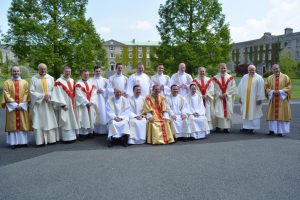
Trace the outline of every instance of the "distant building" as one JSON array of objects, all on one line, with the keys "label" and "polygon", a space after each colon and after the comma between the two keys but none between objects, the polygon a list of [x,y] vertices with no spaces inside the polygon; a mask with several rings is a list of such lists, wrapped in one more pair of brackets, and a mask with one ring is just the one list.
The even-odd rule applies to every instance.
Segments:
[{"label": "distant building", "polygon": [[293,57],[298,61],[300,60],[300,32],[293,32],[293,29],[289,28],[286,28],[284,34],[275,36],[268,32],[266,33],[259,39],[242,42],[234,43],[233,47],[232,56],[232,61],[228,64],[230,69],[233,70],[236,65],[245,64],[254,64],[257,68],[257,72],[261,74],[266,71],[271,69],[271,64],[278,63],[279,59],[279,54],[281,50],[286,49],[290,52]]},{"label": "distant building", "polygon": [[154,42],[150,41],[144,42],[139,42],[134,39],[130,42],[121,42],[111,39],[112,40],[105,41],[104,44],[105,49],[106,49],[108,61],[110,68],[110,70],[115,70],[115,64],[118,62],[122,62],[125,67],[129,69],[131,69],[137,65],[140,62],[144,64],[145,68],[149,68],[152,67],[153,63],[151,63],[151,57],[156,55],[155,53],[157,48],[160,46],[159,42]]}]

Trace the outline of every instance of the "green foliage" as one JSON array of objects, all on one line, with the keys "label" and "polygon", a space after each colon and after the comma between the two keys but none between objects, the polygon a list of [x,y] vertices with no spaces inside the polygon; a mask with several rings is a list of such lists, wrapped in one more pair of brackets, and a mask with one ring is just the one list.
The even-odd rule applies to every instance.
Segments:
[{"label": "green foliage", "polygon": [[281,72],[286,74],[291,77],[295,77],[295,73],[297,69],[299,63],[295,60],[290,52],[286,49],[285,49],[281,51],[279,55],[279,63],[281,71]]},{"label": "green foliage", "polygon": [[177,72],[178,64],[182,62],[186,63],[188,73],[194,73],[199,65],[215,65],[221,62],[225,62],[229,60],[232,46],[230,43],[230,34],[228,26],[225,22],[225,17],[222,13],[222,8],[220,3],[216,0],[213,1],[209,0],[167,0],[164,5],[161,5],[159,11],[160,19],[157,28],[163,41],[157,52],[158,57],[157,62],[164,64],[166,68],[171,72]]},{"label": "green foliage", "polygon": [[273,74],[272,70],[270,70],[266,71],[264,74],[263,72],[263,77],[266,78]]},{"label": "green foliage", "polygon": [[219,72],[219,66],[216,65],[212,66],[214,65],[210,65],[206,67],[206,72],[207,76],[210,76],[211,77],[215,75]]},{"label": "green foliage", "polygon": [[116,63],[118,63],[122,61],[122,59],[119,54],[117,54],[115,59]]},{"label": "green foliage", "polygon": [[146,69],[147,65],[147,49],[148,48],[144,47],[142,49],[142,62]]},{"label": "green foliage", "polygon": [[132,67],[135,68],[137,66],[138,62],[138,54],[137,49],[138,51],[137,47],[132,47]]},{"label": "green foliage", "polygon": [[31,67],[35,67],[42,62],[47,64],[49,72],[57,78],[62,71],[62,67],[67,65],[78,70],[81,68],[91,68],[95,65],[104,65],[106,61],[106,53],[103,47],[103,42],[100,37],[96,32],[92,19],[85,19],[87,0],[66,0],[62,1],[56,0],[12,0],[11,6],[8,12],[8,20],[10,28],[4,38],[6,42],[12,44],[13,51],[22,62],[28,62]]},{"label": "green foliage", "polygon": [[128,58],[129,54],[128,51],[128,47],[126,46],[124,46],[122,50],[122,61],[123,65],[129,66],[128,65],[128,61],[129,63]]}]

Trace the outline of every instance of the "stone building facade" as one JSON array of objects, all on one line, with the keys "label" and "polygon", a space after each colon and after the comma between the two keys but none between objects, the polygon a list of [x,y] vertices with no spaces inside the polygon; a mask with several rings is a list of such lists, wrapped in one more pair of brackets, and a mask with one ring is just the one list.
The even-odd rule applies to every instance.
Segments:
[{"label": "stone building facade", "polygon": [[234,43],[233,47],[232,56],[232,61],[228,64],[230,69],[233,71],[236,65],[245,64],[254,64],[257,68],[258,73],[262,74],[266,71],[271,69],[271,64],[278,63],[279,59],[279,54],[283,49],[287,49],[291,53],[292,57],[299,62],[300,58],[300,32],[293,32],[293,29],[289,28],[286,28],[283,35],[273,35],[269,32],[265,33],[261,38],[254,40],[246,41],[244,42]]},{"label": "stone building facade", "polygon": [[106,49],[109,67],[110,71],[115,69],[115,64],[118,62],[122,62],[126,69],[131,69],[135,67],[136,67],[137,63],[143,63],[146,68],[148,68],[153,67],[151,61],[151,57],[156,55],[155,54],[156,50],[159,46],[159,42],[151,42],[153,41],[141,42],[135,41],[135,39],[129,42],[121,42],[111,39],[112,40],[105,41],[104,44],[104,48]]}]

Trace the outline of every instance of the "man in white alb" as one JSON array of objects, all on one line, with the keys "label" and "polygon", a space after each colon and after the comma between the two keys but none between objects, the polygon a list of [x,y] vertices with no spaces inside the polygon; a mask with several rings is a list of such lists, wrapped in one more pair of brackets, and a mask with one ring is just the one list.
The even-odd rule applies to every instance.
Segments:
[{"label": "man in white alb", "polygon": [[186,100],[188,104],[189,111],[188,112],[189,118],[188,116],[189,127],[190,137],[193,139],[202,139],[206,137],[210,132],[210,130],[208,122],[205,114],[206,110],[203,103],[202,95],[201,95],[197,92],[196,85],[191,83],[190,88],[190,94],[186,95]]},{"label": "man in white alb", "polygon": [[186,73],[185,74],[186,66],[184,63],[180,63],[179,66],[178,72],[172,75],[170,81],[170,86],[175,84],[176,85],[179,87],[179,94],[183,96],[188,94],[189,90],[189,87],[193,80],[190,74]]},{"label": "man in white alb", "polygon": [[79,129],[78,121],[75,109],[75,81],[71,77],[71,67],[64,67],[63,75],[56,80],[51,99],[58,114],[58,118],[57,119],[62,140],[63,141],[68,143],[73,142],[77,139],[76,135],[77,136]]},{"label": "man in white alb", "polygon": [[106,104],[106,109],[108,121],[108,147],[112,147],[115,141],[120,141],[125,148],[127,145],[129,134],[129,124],[130,110],[130,106],[127,99],[123,96],[122,97],[123,91],[120,89],[115,87],[114,92],[114,96],[109,97]]},{"label": "man in white alb", "polygon": [[107,123],[105,106],[106,104],[107,94],[107,90],[108,80],[105,78],[101,76],[101,68],[97,66],[95,67],[94,68],[94,76],[91,80],[95,88],[97,95],[97,107],[98,109],[94,131],[95,134],[107,134],[107,128],[106,123]]},{"label": "man in white alb", "polygon": [[122,74],[123,68],[123,67],[122,63],[117,63],[116,66],[116,73],[113,75],[109,77],[107,89],[107,93],[108,97],[113,96],[114,96],[114,89],[116,88],[121,89],[124,96],[128,96],[126,94],[126,90],[128,82],[128,78]]},{"label": "man in white alb", "polygon": [[42,63],[38,65],[38,74],[32,77],[30,85],[30,92],[32,111],[32,125],[35,133],[36,145],[41,146],[44,144],[52,144],[59,140],[58,136],[59,137],[57,129],[58,126],[56,117],[54,112],[53,105],[51,101],[51,97],[54,85],[54,78],[47,74],[47,65]]},{"label": "man in white alb", "polygon": [[139,85],[135,85],[134,87],[133,85],[134,96],[128,98],[129,103],[131,108],[130,121],[129,119],[130,131],[130,135],[128,140],[128,144],[142,144],[146,142],[146,120],[145,116],[142,115],[142,109],[145,101],[145,97],[141,96],[141,88]]},{"label": "man in white alb", "polygon": [[169,95],[170,95],[171,91],[170,90],[170,78],[169,76],[164,74],[164,68],[163,64],[158,64],[157,67],[157,73],[155,75],[151,76],[150,81],[150,88],[152,88],[154,84],[155,85],[159,85],[160,89],[160,94],[164,96]]},{"label": "man in white alb", "polygon": [[243,122],[242,121],[243,126],[241,130],[239,131],[244,132],[253,133],[253,129],[254,130],[260,129],[260,120],[263,115],[262,108],[262,102],[265,98],[264,85],[264,81],[262,77],[256,73],[256,67],[253,65],[249,65],[248,68],[248,74],[244,75],[240,81],[238,87],[238,95],[240,96],[241,110]]},{"label": "man in white alb", "polygon": [[171,88],[171,95],[166,97],[166,101],[169,112],[171,123],[172,130],[174,135],[177,140],[181,140],[185,142],[189,138],[189,134],[187,117],[188,109],[188,105],[184,98],[180,95],[178,94],[179,90],[178,86],[176,85],[172,85]]},{"label": "man in white alb", "polygon": [[150,92],[150,81],[149,76],[144,73],[144,65],[141,63],[139,63],[136,70],[136,73],[133,74],[129,77],[127,86],[126,93],[129,96],[134,96],[133,89],[132,91],[133,86],[138,85],[140,85],[141,89],[141,96],[146,97]]}]

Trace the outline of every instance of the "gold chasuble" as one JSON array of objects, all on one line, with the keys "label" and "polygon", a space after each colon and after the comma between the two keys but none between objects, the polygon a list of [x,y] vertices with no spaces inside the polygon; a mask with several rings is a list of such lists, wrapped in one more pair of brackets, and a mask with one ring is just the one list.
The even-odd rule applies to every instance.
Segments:
[{"label": "gold chasuble", "polygon": [[170,126],[170,122],[163,119],[163,114],[168,111],[166,104],[165,99],[163,96],[159,95],[156,97],[152,96],[154,95],[150,95],[146,97],[144,105],[142,111],[143,115],[147,115],[147,113],[151,113],[154,120],[153,122],[147,121],[147,143],[154,144],[164,144],[173,143],[174,141]]},{"label": "gold chasuble", "polygon": [[270,121],[283,121],[287,122],[291,120],[291,111],[289,102],[291,98],[291,83],[290,79],[287,75],[280,73],[280,75],[276,77],[277,76],[272,75],[267,78],[265,87],[266,91],[266,96],[268,97],[269,92],[272,90],[282,90],[286,92],[287,96],[283,101],[279,95],[274,95],[274,96],[270,101],[268,106],[267,115],[267,120]]},{"label": "gold chasuble", "polygon": [[248,81],[247,89],[246,100],[246,106],[245,119],[249,118],[248,117],[248,115],[250,100],[251,88],[252,84],[253,76],[249,76]]},{"label": "gold chasuble", "polygon": [[27,131],[32,131],[32,126],[31,121],[29,117],[29,107],[26,112],[26,110],[14,110],[10,112],[8,110],[6,107],[6,103],[12,103],[14,102],[18,104],[23,103],[29,103],[29,85],[27,81],[25,80],[14,80],[8,79],[10,80],[6,80],[3,84],[3,94],[2,107],[7,109],[6,110],[6,123],[5,130],[6,132]]}]

